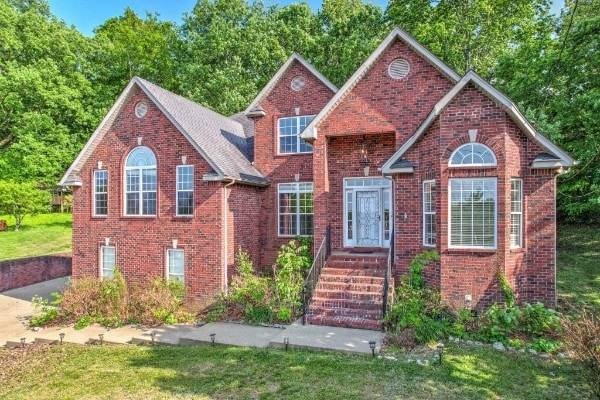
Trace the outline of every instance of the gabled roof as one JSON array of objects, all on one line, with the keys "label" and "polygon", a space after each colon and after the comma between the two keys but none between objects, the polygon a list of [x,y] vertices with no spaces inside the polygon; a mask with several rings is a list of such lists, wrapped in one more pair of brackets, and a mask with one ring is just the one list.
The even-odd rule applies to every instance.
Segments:
[{"label": "gabled roof", "polygon": [[307,61],[302,57],[296,53],[293,53],[256,97],[250,104],[244,112],[245,115],[264,115],[264,110],[259,104],[269,95],[279,82],[287,70],[290,68],[294,61],[297,61],[307,69],[334,93],[338,92],[337,87],[333,84]]},{"label": "gabled roof", "polygon": [[395,43],[398,39],[404,42],[432,65],[449,78],[452,82],[456,83],[460,80],[460,76],[440,59],[418,42],[402,29],[396,27],[382,42],[329,102],[305,129],[300,136],[304,139],[312,140],[317,138],[317,132],[316,128],[319,123],[326,118],[360,81],[364,76],[372,67],[384,52]]},{"label": "gabled roof", "polygon": [[134,77],[130,82],[63,177],[59,184],[64,185],[74,185],[81,181],[77,175],[82,166],[92,154],[98,144],[107,133],[132,94],[135,86],[139,87],[157,106],[173,124],[201,155],[214,170],[214,174],[206,175],[204,179],[217,180],[231,179],[244,183],[262,186],[268,185],[269,181],[252,165],[247,156],[248,130],[241,122],[221,115],[138,77]]},{"label": "gabled roof", "polygon": [[419,139],[427,130],[431,126],[435,120],[452,101],[468,84],[473,84],[501,107],[524,133],[531,139],[539,144],[542,148],[548,152],[544,160],[540,160],[536,159],[532,165],[533,168],[549,168],[550,166],[535,163],[543,161],[547,162],[549,157],[553,159],[552,167],[570,167],[578,163],[557,146],[538,132],[524,116],[512,101],[473,71],[469,71],[435,106],[423,122],[415,132],[383,166],[381,171],[385,174],[398,173],[394,167],[396,163]]}]

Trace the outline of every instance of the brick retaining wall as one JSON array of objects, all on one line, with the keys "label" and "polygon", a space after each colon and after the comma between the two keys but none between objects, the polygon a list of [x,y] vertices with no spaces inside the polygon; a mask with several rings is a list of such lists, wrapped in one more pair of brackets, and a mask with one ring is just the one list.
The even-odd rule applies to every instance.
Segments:
[{"label": "brick retaining wall", "polygon": [[53,279],[70,275],[72,267],[72,257],[71,253],[62,253],[58,254],[3,261],[0,261],[0,292],[11,289],[18,288],[33,284],[42,282]]}]

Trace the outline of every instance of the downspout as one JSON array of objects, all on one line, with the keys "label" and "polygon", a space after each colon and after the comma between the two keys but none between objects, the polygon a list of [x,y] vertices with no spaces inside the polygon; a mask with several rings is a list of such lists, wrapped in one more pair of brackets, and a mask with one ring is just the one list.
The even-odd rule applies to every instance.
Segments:
[{"label": "downspout", "polygon": [[223,278],[222,288],[225,295],[227,295],[228,289],[228,250],[229,246],[228,239],[228,202],[227,189],[234,184],[236,180],[232,179],[229,183],[224,186],[223,199],[223,213],[224,217],[223,228],[223,244],[224,248],[223,255],[223,269],[222,280]]}]

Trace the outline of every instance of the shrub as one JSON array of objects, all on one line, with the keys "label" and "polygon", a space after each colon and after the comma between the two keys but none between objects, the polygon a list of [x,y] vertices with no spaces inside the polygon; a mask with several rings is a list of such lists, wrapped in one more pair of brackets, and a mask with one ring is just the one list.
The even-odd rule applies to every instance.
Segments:
[{"label": "shrub", "polygon": [[33,316],[30,320],[30,326],[42,326],[47,325],[57,319],[59,315],[59,311],[58,306],[61,300],[61,294],[57,292],[54,292],[50,295],[55,299],[51,301],[35,295],[32,299],[32,304],[35,310],[38,315]]},{"label": "shrub", "polygon": [[286,311],[278,314],[286,318],[281,318],[282,322],[288,322],[295,316],[300,314],[302,303],[302,288],[305,276],[312,263],[312,258],[308,255],[311,246],[291,240],[287,245],[282,245],[277,258],[274,270],[275,289],[280,310],[282,309]]},{"label": "shrub", "polygon": [[565,317],[562,319],[563,339],[572,353],[574,358],[582,364],[584,373],[593,392],[600,399],[600,322],[599,318],[589,311],[584,310],[582,314],[577,318],[571,319]]},{"label": "shrub", "polygon": [[[114,327],[121,326],[127,323],[139,323],[150,326],[155,326],[165,323],[190,322],[194,316],[184,309],[182,299],[184,287],[180,282],[157,279],[145,285],[127,283],[116,268],[111,279],[84,278],[72,282],[71,286],[62,295],[55,308],[57,314],[55,318],[65,322],[75,322],[75,329],[81,329],[94,322],[107,326]],[[41,322],[47,324],[50,320]]]},{"label": "shrub", "polygon": [[416,340],[421,343],[426,343],[447,335],[451,330],[452,316],[449,308],[444,305],[438,292],[424,288],[423,269],[431,262],[439,259],[439,254],[434,251],[426,251],[414,257],[409,264],[409,274],[402,277],[395,293],[395,301],[390,310],[384,318],[384,323],[394,331],[409,329],[413,332]]}]

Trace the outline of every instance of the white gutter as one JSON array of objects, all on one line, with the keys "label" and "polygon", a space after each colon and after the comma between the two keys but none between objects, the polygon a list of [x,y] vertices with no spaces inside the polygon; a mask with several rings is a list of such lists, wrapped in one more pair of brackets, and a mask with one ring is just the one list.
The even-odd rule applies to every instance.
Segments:
[{"label": "white gutter", "polygon": [[223,214],[224,218],[223,223],[223,260],[222,289],[225,295],[227,295],[228,289],[228,224],[228,199],[227,192],[228,188],[236,183],[235,179],[231,179],[231,181],[223,187],[224,191],[223,196]]}]

